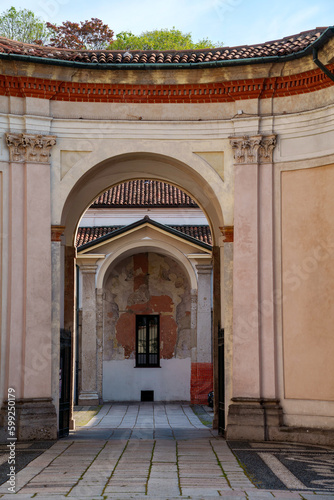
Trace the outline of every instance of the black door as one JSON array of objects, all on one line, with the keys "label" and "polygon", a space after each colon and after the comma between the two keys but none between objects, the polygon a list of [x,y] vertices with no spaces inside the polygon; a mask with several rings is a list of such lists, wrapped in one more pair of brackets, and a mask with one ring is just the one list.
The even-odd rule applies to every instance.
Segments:
[{"label": "black door", "polygon": [[69,432],[70,412],[70,391],[71,369],[71,331],[62,329],[60,331],[60,358],[59,381],[59,437],[63,437],[68,436]]},{"label": "black door", "polygon": [[224,329],[218,325],[218,390],[218,429],[220,434],[224,435],[225,431],[225,379],[224,356]]}]

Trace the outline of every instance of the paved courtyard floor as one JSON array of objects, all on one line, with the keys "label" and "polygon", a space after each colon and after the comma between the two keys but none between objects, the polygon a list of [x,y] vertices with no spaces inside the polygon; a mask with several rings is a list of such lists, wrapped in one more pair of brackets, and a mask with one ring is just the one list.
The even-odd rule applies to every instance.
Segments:
[{"label": "paved courtyard floor", "polygon": [[[178,498],[189,499],[209,499],[217,497],[234,500],[277,499],[286,500],[291,499],[318,500],[334,498],[334,449],[302,445],[270,443],[228,443],[205,424],[207,419],[198,418],[189,404],[133,403],[106,405],[84,426],[79,428],[68,437],[58,441],[32,461],[16,474],[15,499],[43,499],[69,498],[99,500],[115,499],[150,498],[165,500]],[[11,499],[14,494],[8,492],[9,482],[0,485],[0,499]],[[0,464],[6,460],[6,455],[0,451]],[[37,446],[30,443],[24,446]]]}]

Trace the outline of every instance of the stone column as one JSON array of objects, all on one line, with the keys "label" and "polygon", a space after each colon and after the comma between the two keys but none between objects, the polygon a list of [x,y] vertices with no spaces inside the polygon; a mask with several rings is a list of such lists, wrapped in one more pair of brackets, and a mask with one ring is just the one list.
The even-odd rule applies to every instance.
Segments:
[{"label": "stone column", "polygon": [[103,304],[104,294],[103,289],[97,289],[96,294],[96,303],[97,309],[96,318],[96,325],[97,347],[97,390],[99,398],[102,402],[103,371]]},{"label": "stone column", "polygon": [[211,306],[211,293],[212,265],[197,265],[198,281],[197,321],[197,363],[212,363],[212,329]]},{"label": "stone column", "polygon": [[212,330],[211,307],[211,288],[212,264],[201,264],[196,266],[198,275],[197,306],[197,310],[196,361],[192,360],[191,371],[191,400],[193,403],[206,404],[208,391],[212,390],[213,382],[212,351]]},{"label": "stone column", "polygon": [[222,233],[222,257],[223,265],[221,279],[223,284],[222,287],[223,292],[221,308],[222,310],[222,318],[221,325],[224,330],[224,380],[219,381],[220,384],[224,384],[225,408],[225,425],[226,427],[228,403],[231,401],[232,395],[232,387],[233,365],[232,361],[233,351],[233,252],[234,230],[234,226],[224,226],[220,228]]},{"label": "stone column", "polygon": [[[266,439],[268,435],[267,406],[279,409],[275,394],[275,361],[273,315],[273,254],[272,163],[273,151],[277,139],[274,135],[264,136],[230,137],[234,152],[235,168],[234,253],[233,282],[233,381],[232,386],[233,396],[229,411],[227,434],[228,439]],[[266,303],[267,316],[263,317],[262,304]]]},{"label": "stone column", "polygon": [[27,134],[11,134],[6,134],[6,142],[9,149],[9,231],[8,240],[9,250],[8,275],[7,348],[6,387],[14,387],[16,395],[16,422],[18,439],[55,439],[57,435],[57,417],[53,399],[52,382],[51,378],[53,349],[51,335],[51,253],[50,230],[51,217],[50,210],[50,151],[56,140],[54,136]]},{"label": "stone column", "polygon": [[96,291],[96,280],[97,262],[102,256],[91,255],[83,255],[77,258],[77,262],[80,267],[82,278],[82,308],[81,351],[79,355],[80,384],[79,401],[79,405],[95,405],[99,404],[98,384],[98,354],[97,349],[98,345],[97,338],[97,314]]}]

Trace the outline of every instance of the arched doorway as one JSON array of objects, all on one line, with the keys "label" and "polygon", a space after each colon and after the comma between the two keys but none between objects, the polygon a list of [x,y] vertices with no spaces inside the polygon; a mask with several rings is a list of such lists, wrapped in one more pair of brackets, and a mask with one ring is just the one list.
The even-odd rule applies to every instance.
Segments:
[{"label": "arched doorway", "polygon": [[[198,157],[193,156],[194,166],[190,166],[175,158],[149,153],[131,153],[104,160],[87,171],[87,165],[74,165],[71,180],[74,185],[70,189],[70,183],[64,183],[63,188],[55,201],[55,212],[61,208],[61,225],[64,229],[64,267],[65,271],[64,294],[64,324],[72,329],[75,322],[74,317],[74,263],[75,253],[73,245],[76,226],[83,212],[101,192],[108,187],[120,182],[140,177],[144,178],[151,177],[167,182],[171,182],[190,194],[204,211],[209,221],[214,242],[213,251],[214,282],[213,329],[215,333],[213,341],[213,358],[215,358],[217,351],[216,331],[221,320],[220,271],[220,257],[219,242],[221,233],[219,228],[223,226],[223,222],[221,201],[223,190],[221,180],[203,160]],[[61,295],[61,284],[59,279],[59,298]],[[62,197],[64,201],[63,207],[59,203]],[[73,182],[77,175],[77,182]],[[64,192],[68,190],[66,198]],[[214,382],[217,384],[217,375]]]},{"label": "arched doorway", "polygon": [[[148,376],[147,370],[132,370],[143,364],[138,358],[138,333],[136,326],[142,316],[155,315],[159,324],[155,333],[159,335],[157,359],[152,360],[157,367],[164,368],[155,372],[156,400],[191,400],[195,402],[206,402],[208,390],[212,390],[212,249],[210,245],[150,219],[145,218],[80,246],[77,251],[77,263],[80,269],[80,302],[82,350],[88,353],[81,357],[80,371],[82,378],[91,353],[92,325],[89,320],[95,316],[99,319],[96,329],[96,337],[101,346],[101,353],[97,353],[98,365],[94,371],[98,374],[96,383],[90,378],[89,390],[79,389],[81,404],[88,404],[85,394],[91,399],[93,392],[97,400],[138,400],[141,391],[135,393],[131,383],[140,384],[140,379]],[[96,298],[86,293],[86,289],[95,290]],[[150,367],[149,358],[145,359],[145,368]],[[105,387],[113,385],[113,390]],[[92,373],[90,366],[88,377]],[[173,384],[171,377],[176,377]]]}]

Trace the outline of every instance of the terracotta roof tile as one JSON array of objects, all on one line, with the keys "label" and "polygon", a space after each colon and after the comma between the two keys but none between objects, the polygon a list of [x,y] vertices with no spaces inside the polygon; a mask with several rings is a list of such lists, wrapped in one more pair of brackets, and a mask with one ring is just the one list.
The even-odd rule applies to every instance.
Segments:
[{"label": "terracotta roof tile", "polygon": [[123,226],[106,226],[102,227],[79,227],[78,229],[76,242],[76,246],[79,247],[85,244],[97,239],[118,229]]},{"label": "terracotta roof tile", "polygon": [[212,239],[211,232],[209,226],[203,226],[205,225],[197,226],[186,226],[174,225],[170,225],[171,228],[181,232],[199,240],[210,245],[212,245]]},{"label": "terracotta roof tile", "polygon": [[[76,246],[79,247],[85,244],[98,239],[124,226],[106,226],[102,227],[79,227],[77,234]],[[209,226],[190,226],[170,225],[172,226],[167,226],[182,233],[197,239],[202,242],[207,244],[212,245],[212,239],[210,230]]]},{"label": "terracotta roof tile", "polygon": [[13,54],[74,62],[91,64],[95,63],[104,64],[164,64],[168,65],[172,63],[176,64],[210,62],[236,60],[240,60],[248,58],[252,59],[260,57],[264,58],[272,56],[287,56],[300,52],[308,47],[322,35],[327,28],[321,27],[277,40],[255,45],[231,47],[201,49],[199,50],[147,51],[136,50],[132,51],[117,51],[95,50],[97,51],[63,49],[52,47],[27,44],[0,37],[0,54]]},{"label": "terracotta roof tile", "polygon": [[169,184],[163,182],[150,180],[136,180],[123,183],[108,190],[98,197],[91,206],[91,208],[124,207],[177,207],[181,207],[197,208],[198,206],[194,200],[188,195],[178,188]]}]

